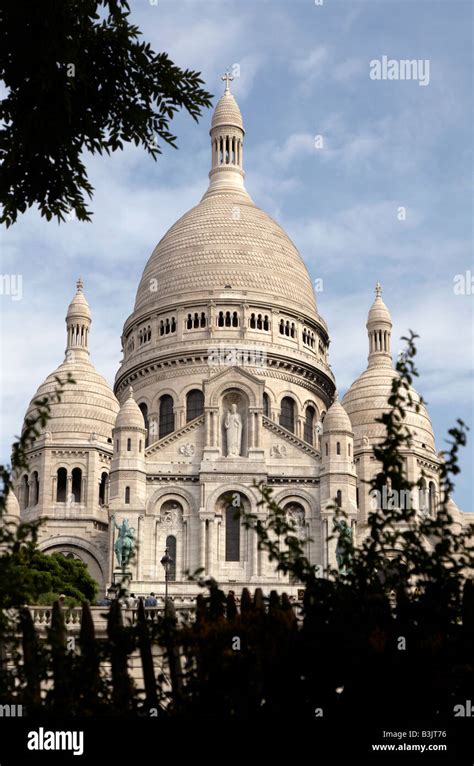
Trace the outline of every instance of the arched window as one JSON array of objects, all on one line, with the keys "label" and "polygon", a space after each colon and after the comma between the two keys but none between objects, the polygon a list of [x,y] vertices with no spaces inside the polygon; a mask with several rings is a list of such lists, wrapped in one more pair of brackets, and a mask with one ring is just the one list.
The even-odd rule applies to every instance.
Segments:
[{"label": "arched window", "polygon": [[192,318],[192,314],[188,313],[187,318],[186,325],[186,329],[190,330],[191,328],[192,330],[193,323]]},{"label": "arched window", "polygon": [[263,328],[265,331],[269,331],[270,327],[269,319],[268,315],[265,315],[264,319]]},{"label": "arched window", "polygon": [[147,404],[143,402],[139,404],[139,407],[142,413],[144,421],[144,425],[146,430],[145,445],[145,447],[148,446],[149,440],[149,430],[148,409]]},{"label": "arched window", "polygon": [[336,453],[337,455],[341,455],[341,445],[339,441],[336,444]]},{"label": "arched window", "polygon": [[351,454],[351,445],[352,444],[348,443],[348,455],[350,458]]},{"label": "arched window", "polygon": [[229,504],[226,509],[226,523],[225,546],[225,561],[240,561],[240,519],[237,508]]},{"label": "arched window", "polygon": [[270,402],[269,397],[267,393],[263,393],[263,412],[264,416],[269,417],[270,417]]},{"label": "arched window", "polygon": [[289,397],[283,397],[281,404],[280,425],[281,425],[288,430],[294,433],[295,427],[295,405],[293,400]]},{"label": "arched window", "polygon": [[173,400],[170,395],[164,395],[160,398],[159,413],[159,439],[174,431],[174,421]]},{"label": "arched window", "polygon": [[436,490],[434,482],[431,481],[429,484],[429,495],[428,499],[429,505],[429,512],[431,516],[435,516],[436,506]]},{"label": "arched window", "polygon": [[341,490],[337,490],[336,495],[336,503],[338,508],[341,508],[342,506],[342,494]]},{"label": "arched window", "polygon": [[106,504],[106,491],[108,476],[106,472],[101,473],[101,478],[99,486],[99,505],[102,506]]},{"label": "arched window", "polygon": [[36,506],[39,501],[39,479],[38,472],[34,471],[32,475],[31,488],[31,505]]},{"label": "arched window", "polygon": [[309,405],[306,409],[304,427],[304,439],[308,444],[313,445],[313,430],[315,414],[315,410],[313,406]]},{"label": "arched window", "polygon": [[131,451],[131,438],[127,438],[127,451]]},{"label": "arched window", "polygon": [[186,422],[188,422],[199,416],[203,414],[204,408],[204,395],[202,391],[196,389],[191,391],[187,394],[186,401]]},{"label": "arched window", "polygon": [[80,468],[74,468],[72,471],[72,489],[73,501],[77,503],[81,503],[82,487],[82,472]]},{"label": "arched window", "polygon": [[326,440],[325,447],[325,455],[328,456],[329,452],[328,443]]},{"label": "arched window", "polygon": [[62,467],[57,470],[57,473],[56,502],[66,502],[67,484],[67,468]]},{"label": "arched window", "polygon": [[177,548],[177,543],[175,535],[168,535],[166,539],[166,547],[168,555],[172,561],[168,564],[167,575],[167,581],[176,581],[176,570]]},{"label": "arched window", "polygon": [[127,486],[125,488],[125,504],[130,504],[130,488],[131,487]]},{"label": "arched window", "polygon": [[249,323],[251,329],[255,329],[256,327],[256,322],[255,313],[252,313],[250,318]]},{"label": "arched window", "polygon": [[22,508],[26,508],[29,507],[29,487],[28,476],[25,474],[22,478],[21,482],[22,502]]},{"label": "arched window", "polygon": [[279,325],[279,330],[280,334],[284,334],[285,328],[285,324],[283,319],[281,319]]},{"label": "arched window", "polygon": [[221,310],[218,315],[217,323],[219,327],[223,327],[224,325],[224,314]]},{"label": "arched window", "polygon": [[359,487],[356,487],[356,507],[359,508]]}]

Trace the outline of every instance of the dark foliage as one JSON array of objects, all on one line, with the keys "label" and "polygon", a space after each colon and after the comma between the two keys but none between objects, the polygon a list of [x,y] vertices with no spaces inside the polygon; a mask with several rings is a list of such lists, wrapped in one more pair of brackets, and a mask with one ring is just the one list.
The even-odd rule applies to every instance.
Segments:
[{"label": "dark foliage", "polygon": [[185,109],[195,121],[210,104],[211,95],[201,87],[203,83],[198,72],[177,67],[165,53],[155,53],[149,44],[142,40],[140,30],[130,22],[128,3],[124,0],[47,0],[37,3],[26,0],[4,0],[0,6],[0,77],[7,89],[7,96],[0,103],[0,200],[3,210],[0,221],[8,226],[32,205],[37,204],[42,216],[64,221],[67,214],[74,213],[78,220],[90,221],[92,215],[86,206],[85,195],[92,197],[93,187],[89,181],[83,159],[84,151],[102,154],[122,149],[124,143],[131,142],[144,148],[155,160],[163,142],[175,147],[176,138],[170,130],[170,122],[178,110]]}]

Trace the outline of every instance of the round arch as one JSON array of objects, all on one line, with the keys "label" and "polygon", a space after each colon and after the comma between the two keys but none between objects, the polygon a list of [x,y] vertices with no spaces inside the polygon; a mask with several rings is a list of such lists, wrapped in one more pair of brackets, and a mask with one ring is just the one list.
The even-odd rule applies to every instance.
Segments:
[{"label": "round arch", "polygon": [[298,411],[298,415],[302,413],[302,401],[299,395],[292,390],[284,390],[279,392],[277,402],[278,400],[278,405],[281,409],[281,403],[283,398],[287,397],[292,398],[295,402]]},{"label": "round arch", "polygon": [[[241,377],[237,377],[233,378],[226,377],[225,381],[223,381],[211,391],[209,399],[209,406],[216,408],[227,391],[235,390],[243,393],[247,396],[248,402],[250,407],[258,407],[260,393],[259,389],[257,393],[257,391]],[[261,384],[257,387],[260,388]]]},{"label": "round arch", "polygon": [[312,514],[320,515],[319,507],[316,508],[316,501],[313,495],[309,492],[303,489],[294,489],[286,488],[274,493],[273,498],[274,500],[280,507],[290,502],[297,502],[301,504],[305,511],[306,519],[309,520]]},{"label": "round arch", "polygon": [[55,552],[62,552],[62,550],[70,548],[72,553],[76,553],[86,564],[91,575],[98,583],[101,589],[105,588],[107,567],[107,563],[97,548],[92,544],[80,538],[73,536],[61,535],[52,539],[50,538],[39,542],[38,546],[41,551],[46,554],[51,554]]},{"label": "round arch", "polygon": [[207,504],[206,511],[215,512],[217,502],[222,495],[228,495],[235,492],[243,495],[248,501],[251,507],[254,508],[260,499],[260,495],[257,494],[255,488],[244,485],[237,482],[233,482],[225,485],[221,485],[214,489],[207,499]]},{"label": "round arch", "polygon": [[166,388],[164,389],[160,389],[159,393],[153,398],[151,410],[149,409],[149,414],[151,412],[155,413],[159,411],[159,404],[160,400],[164,395],[168,395],[172,398],[173,402],[173,408],[175,409],[179,404],[178,396],[175,390]]},{"label": "round arch", "polygon": [[155,510],[157,505],[161,505],[160,501],[173,500],[179,503],[183,506],[183,511],[185,515],[189,514],[196,510],[197,511],[196,499],[188,490],[180,488],[163,487],[154,491],[146,503],[145,515],[150,516],[156,515]]}]

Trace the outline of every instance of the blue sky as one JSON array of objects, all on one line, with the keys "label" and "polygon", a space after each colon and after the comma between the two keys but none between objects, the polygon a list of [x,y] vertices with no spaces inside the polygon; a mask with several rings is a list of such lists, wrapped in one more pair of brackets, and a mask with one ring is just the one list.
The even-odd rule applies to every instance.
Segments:
[{"label": "blue sky", "polygon": [[[473,427],[473,294],[454,295],[453,278],[472,269],[472,120],[473,90],[472,3],[453,0],[342,2],[327,0],[320,7],[310,0],[231,2],[144,0],[131,0],[132,17],[156,50],[166,50],[177,64],[201,70],[209,90],[219,96],[224,86],[219,78],[226,67],[241,67],[232,87],[243,113],[247,133],[245,151],[246,186],[256,203],[279,221],[297,245],[313,277],[323,279],[324,290],[317,295],[319,310],[328,323],[331,337],[330,359],[341,395],[366,366],[367,346],[365,323],[376,280],[381,281],[394,323],[393,350],[401,348],[398,338],[411,328],[419,332],[419,390],[428,403],[440,450],[447,430],[459,416]],[[0,231],[2,273],[23,275],[23,300],[15,301],[2,295],[1,460],[8,460],[11,438],[19,431],[26,405],[43,379],[62,361],[65,344],[64,315],[80,273],[93,311],[92,360],[111,384],[120,360],[120,329],[132,309],[141,272],[156,243],[175,220],[198,201],[207,186],[210,110],[197,125],[184,114],[173,122],[180,151],[166,148],[156,164],[143,151],[130,147],[110,158],[87,158],[89,177],[95,188],[93,224],[71,221],[59,227],[30,210],[10,231]],[[424,88],[416,81],[370,80],[369,61],[383,57],[429,60],[430,82]],[[472,469],[474,453],[470,445],[462,457],[463,471],[454,497],[463,510],[473,510]],[[323,136],[323,148],[314,148],[316,135]],[[406,207],[406,220],[399,220],[398,210]]]}]

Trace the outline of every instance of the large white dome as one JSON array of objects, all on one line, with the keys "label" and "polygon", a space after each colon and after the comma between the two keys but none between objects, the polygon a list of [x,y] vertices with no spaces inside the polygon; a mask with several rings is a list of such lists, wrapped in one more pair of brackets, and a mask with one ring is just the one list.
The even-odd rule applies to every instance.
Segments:
[{"label": "large white dome", "polygon": [[137,293],[134,312],[140,314],[172,303],[184,295],[190,298],[212,290],[223,291],[228,285],[235,291],[246,293],[249,299],[266,294],[272,303],[281,304],[314,315],[317,310],[311,281],[305,265],[295,246],[280,226],[268,215],[255,205],[248,194],[230,189],[207,195],[168,230],[155,249],[144,270]]}]

